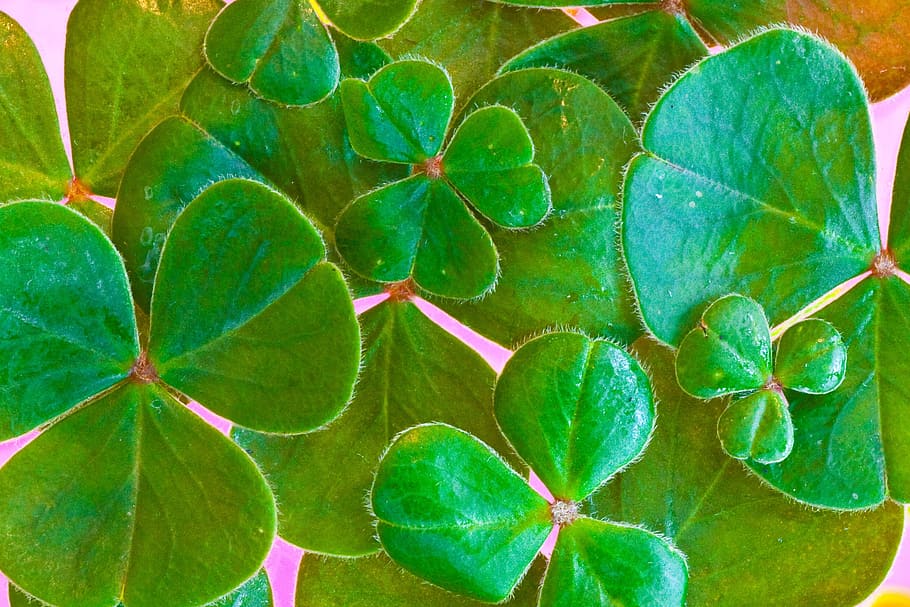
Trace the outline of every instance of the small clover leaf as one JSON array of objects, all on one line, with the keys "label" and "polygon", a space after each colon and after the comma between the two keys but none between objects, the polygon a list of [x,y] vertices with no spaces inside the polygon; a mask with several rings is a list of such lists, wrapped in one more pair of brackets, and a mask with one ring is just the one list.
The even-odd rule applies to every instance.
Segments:
[{"label": "small clover leaf", "polygon": [[734,400],[718,421],[718,434],[726,452],[736,459],[751,459],[763,465],[784,461],[793,449],[794,429],[784,388],[810,394],[825,394],[836,389],[845,377],[847,350],[840,333],[828,322],[812,319],[796,323],[783,333],[773,361],[771,330],[762,307],[750,298],[734,294],[719,298],[706,309],[698,325],[683,339],[677,352],[676,373],[680,387],[692,396],[708,399],[726,395],[747,393],[744,397]]},{"label": "small clover leaf", "polygon": [[682,606],[689,573],[683,556],[661,538],[640,528],[582,517],[576,498],[585,499],[621,467],[642,452],[655,423],[649,382],[636,361],[617,347],[578,334],[547,334],[521,347],[503,371],[496,389],[494,410],[506,436],[529,465],[539,462],[544,476],[569,499],[558,499],[549,506],[488,446],[467,433],[442,423],[410,428],[396,438],[380,462],[371,496],[380,541],[390,556],[408,570],[444,588],[485,601],[501,601],[507,598],[527,571],[552,527],[560,527],[560,536],[544,580],[539,606],[562,604],[567,596],[572,604],[587,605],[609,601],[634,606]]},{"label": "small clover leaf", "polygon": [[454,90],[446,72],[429,62],[410,60],[393,63],[377,71],[369,80],[347,79],[342,82],[341,93],[352,146],[357,153],[372,160],[413,165],[413,176],[357,198],[338,218],[336,240],[340,254],[357,273],[381,282],[397,282],[412,277],[423,290],[444,297],[470,299],[492,290],[498,274],[498,254],[489,233],[465,207],[465,201],[493,223],[506,228],[530,227],[543,221],[551,206],[549,186],[542,170],[533,163],[534,151],[530,135],[515,111],[499,106],[484,107],[470,114],[455,133],[446,151],[442,150],[454,109]]},{"label": "small clover leaf", "polygon": [[236,83],[247,83],[251,90],[268,100],[285,105],[302,106],[317,103],[331,94],[337,86],[340,74],[339,56],[331,37],[308,0],[238,0],[223,8],[208,30],[205,40],[205,53],[209,63],[217,72]]},{"label": "small clover leaf", "polygon": [[318,6],[334,27],[355,40],[368,41],[386,37],[394,33],[411,18],[417,9],[419,0],[314,0],[314,5]]}]

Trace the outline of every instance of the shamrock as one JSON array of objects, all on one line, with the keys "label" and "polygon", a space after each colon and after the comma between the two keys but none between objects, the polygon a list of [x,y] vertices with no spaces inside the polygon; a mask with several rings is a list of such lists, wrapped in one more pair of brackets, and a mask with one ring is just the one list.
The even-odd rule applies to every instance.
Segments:
[{"label": "shamrock", "polygon": [[358,368],[360,340],[351,297],[337,267],[325,261],[326,250],[317,232],[290,201],[265,186],[246,180],[227,180],[208,188],[181,212],[165,244],[153,292],[147,340],[140,332],[122,259],[101,230],[75,211],[53,203],[26,201],[0,207],[0,359],[5,361],[0,377],[0,440],[41,427],[43,432],[0,470],[0,567],[18,587],[50,604],[156,606],[165,595],[169,605],[199,605],[224,595],[257,572],[276,534],[275,502],[267,483],[249,456],[180,403],[192,399],[240,425],[270,432],[301,432],[324,425],[336,417],[349,400]]},{"label": "shamrock", "polygon": [[412,277],[421,288],[438,296],[469,299],[492,290],[498,274],[498,254],[488,231],[466,207],[465,202],[490,222],[506,228],[527,228],[541,223],[551,208],[549,185],[541,168],[534,163],[534,146],[527,129],[513,109],[495,105],[473,111],[456,130],[442,152],[454,108],[454,91],[446,71],[426,61],[408,60],[387,65],[373,74],[369,81],[345,79],[340,88],[352,148],[360,155],[371,160],[412,165],[412,175],[357,198],[339,217],[335,237],[340,254],[357,273],[380,282],[398,282]]},{"label": "shamrock", "polygon": [[613,604],[658,606],[683,605],[688,576],[685,558],[665,540],[638,527],[581,516],[579,503],[642,453],[654,428],[655,412],[649,380],[637,362],[624,351],[608,342],[573,333],[553,333],[531,340],[512,356],[496,384],[493,409],[503,433],[520,457],[529,464],[556,497],[551,504],[538,494],[485,443],[454,427],[437,423],[416,426],[397,436],[381,461],[370,497],[377,520],[378,538],[389,555],[406,569],[446,589],[485,601],[498,602],[507,598],[530,567],[538,551],[555,526],[560,530],[539,597],[540,606]]},{"label": "shamrock", "polygon": [[748,297],[734,294],[717,299],[705,311],[698,326],[685,336],[677,352],[676,372],[680,387],[693,396],[704,399],[733,394],[739,395],[720,416],[717,433],[726,452],[736,459],[750,459],[767,464],[783,461],[793,449],[794,429],[784,388],[808,394],[826,394],[838,388],[845,377],[847,350],[840,333],[827,321],[811,319],[796,323],[784,332],[777,347],[776,356],[772,356],[772,336],[768,321],[761,306]]}]

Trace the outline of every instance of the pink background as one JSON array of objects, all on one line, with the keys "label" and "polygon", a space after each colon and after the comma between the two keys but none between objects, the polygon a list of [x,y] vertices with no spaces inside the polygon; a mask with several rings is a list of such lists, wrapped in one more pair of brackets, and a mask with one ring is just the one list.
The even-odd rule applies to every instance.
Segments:
[{"label": "pink background", "polygon": [[[65,143],[69,153],[69,140],[63,84],[63,63],[66,20],[76,0],[0,0],[0,9],[19,21],[36,43],[49,74],[56,99]],[[891,189],[901,134],[910,112],[910,88],[891,98],[873,106],[872,112],[878,159],[878,188],[882,233],[886,235],[891,201]],[[303,552],[297,548],[278,538],[269,556],[266,565],[273,587],[277,607],[292,607],[297,570]],[[509,351],[476,334],[430,304],[418,300],[420,308],[449,331],[483,355],[498,372],[510,355]],[[910,521],[905,526],[904,543],[891,571],[882,588],[901,588],[910,591]],[[0,466],[33,438],[34,433],[0,444]],[[226,434],[230,427],[229,423],[195,405],[194,409]],[[5,578],[0,574],[0,607],[8,606],[8,592]],[[384,295],[357,301],[357,310],[363,311],[382,300]],[[597,22],[582,10],[574,16],[583,24]]]}]

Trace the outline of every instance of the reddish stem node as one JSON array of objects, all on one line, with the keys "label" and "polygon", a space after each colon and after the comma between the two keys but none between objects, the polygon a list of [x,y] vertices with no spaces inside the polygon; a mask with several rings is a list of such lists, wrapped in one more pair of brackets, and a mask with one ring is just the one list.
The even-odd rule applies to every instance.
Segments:
[{"label": "reddish stem node", "polygon": [[552,521],[554,525],[565,526],[569,525],[579,518],[579,505],[577,502],[561,500],[556,500],[550,507]]},{"label": "reddish stem node", "polygon": [[130,377],[134,382],[147,384],[156,382],[159,378],[156,370],[148,358],[147,352],[143,351],[134,364],[130,373]]},{"label": "reddish stem node", "polygon": [[685,0],[662,0],[661,7],[663,11],[672,15],[685,14],[686,12]]},{"label": "reddish stem node", "polygon": [[440,179],[443,175],[442,160],[442,156],[438,156],[431,158],[424,163],[422,167],[422,171],[429,179]]},{"label": "reddish stem node", "polygon": [[779,380],[775,377],[771,376],[765,384],[764,389],[773,391],[783,395],[783,386]]},{"label": "reddish stem node", "polygon": [[888,249],[884,249],[878,253],[874,259],[870,269],[873,276],[880,278],[885,278],[896,275],[898,268],[896,261],[892,252]]},{"label": "reddish stem node", "polygon": [[76,177],[72,177],[74,178],[68,183],[65,194],[67,203],[72,202],[79,202],[86,201],[91,199],[92,193],[88,186]]},{"label": "reddish stem node", "polygon": [[385,288],[385,292],[389,294],[389,299],[394,302],[403,302],[408,301],[416,295],[416,286],[413,279],[409,278],[406,280],[390,284]]}]

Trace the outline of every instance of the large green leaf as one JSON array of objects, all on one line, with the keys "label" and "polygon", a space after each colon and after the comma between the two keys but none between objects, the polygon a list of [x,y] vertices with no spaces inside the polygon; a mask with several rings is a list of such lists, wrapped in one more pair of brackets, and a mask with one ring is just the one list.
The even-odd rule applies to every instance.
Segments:
[{"label": "large green leaf", "polygon": [[502,75],[483,87],[468,105],[468,109],[500,103],[516,110],[535,142],[535,160],[549,177],[553,210],[543,225],[525,233],[492,228],[492,236],[501,257],[501,273],[495,290],[481,300],[458,304],[442,303],[449,313],[498,343],[512,344],[553,325],[572,327],[628,343],[641,333],[630,289],[621,266],[615,230],[616,206],[623,169],[637,148],[637,136],[628,118],[602,89],[580,76],[553,69],[527,69]]},{"label": "large green leaf", "polygon": [[572,333],[553,333],[535,339],[522,346],[507,363],[497,382],[494,400],[495,415],[504,435],[556,498],[575,501],[584,499],[611,476],[635,459],[645,447],[654,426],[654,404],[648,379],[639,364],[623,350],[607,342]]},{"label": "large green leaf", "polygon": [[904,131],[898,159],[894,185],[888,238],[890,246],[897,257],[897,261],[908,265],[906,260],[910,260],[910,118]]},{"label": "large green leaf", "polygon": [[219,414],[243,426],[269,432],[294,433],[312,430],[334,419],[350,399],[359,364],[359,330],[349,292],[337,267],[325,262],[325,248],[314,228],[287,198],[255,181],[228,180],[214,184],[183,210],[171,231],[161,257],[151,307],[150,360],[164,381]]},{"label": "large green leaf", "polygon": [[360,40],[372,40],[388,36],[401,27],[416,10],[419,0],[318,0],[317,4],[331,21],[332,25],[350,37]]},{"label": "large green leaf", "polygon": [[625,605],[639,607],[681,607],[685,602],[688,571],[684,556],[659,537],[642,529],[583,517],[560,530],[541,592],[540,607],[554,607],[564,605]]},{"label": "large green leaf", "polygon": [[113,247],[98,228],[80,215],[62,206],[44,202],[21,202],[0,208],[0,314],[0,359],[4,360],[0,377],[0,440],[20,435],[53,418],[126,377],[140,352],[137,330],[123,264]]},{"label": "large green leaf", "polygon": [[220,0],[80,0],[71,13],[68,24],[65,58],[66,97],[76,175],[96,194],[115,197],[122,173],[134,148],[153,126],[176,111],[183,91],[203,64],[202,44],[205,31],[221,5]]},{"label": "large green leaf", "polygon": [[377,472],[371,498],[379,539],[387,553],[404,568],[441,587],[484,601],[499,602],[507,598],[528,569],[553,526],[547,502],[535,492],[486,445],[463,431],[441,424],[430,424],[413,428],[398,436],[383,457]]},{"label": "large green leaf", "polygon": [[205,53],[210,65],[219,73],[236,83],[247,83],[252,90],[264,98],[285,105],[303,106],[318,102],[332,93],[338,84],[340,72],[338,53],[328,32],[308,0],[237,0],[224,8],[209,28],[205,38]]},{"label": "large green leaf", "polygon": [[[400,607],[480,607],[485,604],[462,596],[450,593],[428,584],[401,569],[384,555],[352,559],[306,557],[302,560],[297,582],[296,603],[299,607],[374,607],[381,605]],[[508,601],[502,604],[511,607],[537,607],[540,581],[546,568],[546,561],[542,558],[537,558],[522,582]]]},{"label": "large green leaf", "polygon": [[362,368],[354,399],[341,418],[322,431],[288,438],[237,429],[233,438],[257,461],[269,479],[281,506],[279,516],[280,536],[309,551],[353,557],[376,551],[375,528],[364,501],[381,454],[394,435],[416,424],[437,421],[460,426],[503,452],[508,449],[496,425],[490,406],[494,372],[477,354],[428,319],[411,303],[389,300],[368,311],[360,318],[364,339]]},{"label": "large green leaf", "polygon": [[226,594],[256,573],[271,546],[276,524],[274,498],[257,468],[241,450],[158,387],[128,382],[50,427],[0,469],[0,532],[6,540],[0,546],[0,566],[13,583],[47,603],[80,606],[114,605],[121,600],[126,607],[159,606],[163,596],[175,607],[200,605]]},{"label": "large green leaf", "polygon": [[651,370],[658,404],[659,423],[643,459],[608,484],[593,499],[597,516],[639,523],[670,538],[688,557],[690,576],[688,599],[689,607],[784,607],[822,605],[834,607],[855,605],[880,583],[890,566],[900,539],[903,517],[902,507],[889,503],[870,511],[851,513],[815,511],[801,505],[762,484],[722,451],[714,428],[725,404],[720,400],[703,402],[683,394],[673,378],[673,353],[650,341],[641,341],[636,350]]},{"label": "large green leaf", "polygon": [[808,34],[773,29],[715,57],[708,58],[677,81],[658,102],[643,128],[644,153],[633,160],[627,175],[623,214],[623,246],[644,320],[659,339],[678,344],[708,301],[734,291],[751,296],[763,305],[772,323],[783,321],[842,282],[866,270],[880,246],[874,187],[874,152],[865,93],[851,66],[833,48]]},{"label": "large green leaf", "polygon": [[29,198],[56,200],[63,198],[71,172],[60,135],[60,129],[49,81],[37,50],[29,37],[17,22],[0,11],[0,99],[0,140],[3,144],[0,154],[0,203]]},{"label": "large green leaf", "polygon": [[611,20],[554,37],[528,49],[509,61],[502,69],[508,71],[531,67],[557,67],[569,70],[592,79],[613,96],[617,101],[637,122],[657,98],[661,89],[676,74],[707,55],[707,49],[690,24],[683,16],[662,11],[649,11],[643,13]]},{"label": "large green leaf", "polygon": [[575,23],[561,11],[531,11],[484,0],[422,0],[415,16],[391,38],[379,43],[395,57],[420,56],[445,66],[452,78],[456,92],[462,101],[491,78],[506,60],[538,41],[575,27]]}]

